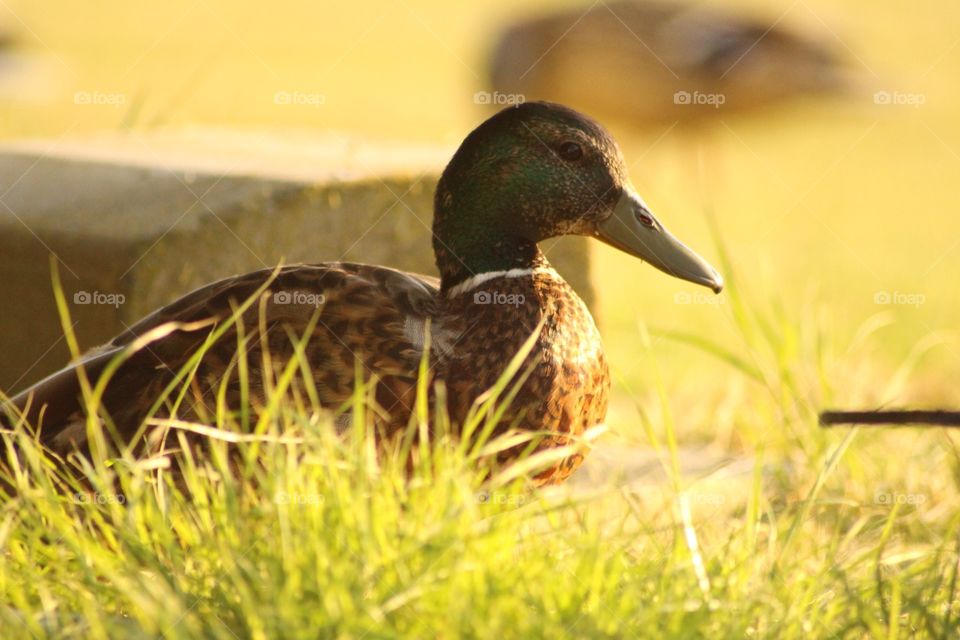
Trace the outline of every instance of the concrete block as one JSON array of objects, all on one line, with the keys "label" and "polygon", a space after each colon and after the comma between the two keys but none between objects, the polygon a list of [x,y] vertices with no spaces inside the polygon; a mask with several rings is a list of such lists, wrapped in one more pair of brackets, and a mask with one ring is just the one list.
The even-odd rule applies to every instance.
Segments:
[{"label": "concrete block", "polygon": [[[31,141],[0,144],[0,389],[13,393],[64,365],[69,358],[51,290],[51,256],[55,256],[81,347],[88,348],[104,342],[152,310],[209,281],[280,263],[346,261],[377,263],[430,274],[435,273],[430,238],[433,189],[452,149],[396,144],[303,132],[242,132],[214,129],[186,129],[145,134],[112,134],[50,142]],[[551,248],[548,256],[588,302],[592,302],[586,240],[572,237]]]}]

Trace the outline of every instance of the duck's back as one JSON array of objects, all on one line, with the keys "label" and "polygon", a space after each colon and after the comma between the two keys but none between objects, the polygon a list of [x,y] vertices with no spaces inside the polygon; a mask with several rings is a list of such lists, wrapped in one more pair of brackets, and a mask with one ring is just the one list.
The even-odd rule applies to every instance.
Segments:
[{"label": "duck's back", "polygon": [[[377,402],[386,410],[405,418],[412,405],[417,369],[423,352],[408,332],[412,321],[432,314],[438,284],[435,279],[377,266],[345,263],[325,263],[254,272],[209,284],[154,312],[107,344],[92,351],[81,363],[87,377],[95,382],[113,360],[126,358],[110,379],[101,402],[123,438],[132,437],[157,401],[171,385],[175,390],[169,398],[174,399],[186,376],[192,377],[190,391],[176,413],[179,418],[194,419],[215,415],[218,396],[222,389],[229,408],[236,411],[244,399],[263,407],[268,375],[274,375],[295,357],[298,342],[302,342],[316,394],[324,407],[336,410],[350,400],[358,370],[363,378],[378,377]],[[12,403],[25,412],[29,423],[40,427],[41,441],[62,454],[75,447],[85,450],[86,439],[77,367],[71,365],[15,396]],[[191,359],[201,350],[202,354],[193,373]],[[158,416],[170,413],[162,407]]]}]

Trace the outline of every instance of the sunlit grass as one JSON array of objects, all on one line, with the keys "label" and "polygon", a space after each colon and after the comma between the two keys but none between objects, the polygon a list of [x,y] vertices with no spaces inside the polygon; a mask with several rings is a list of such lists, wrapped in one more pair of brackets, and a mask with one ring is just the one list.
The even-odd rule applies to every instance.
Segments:
[{"label": "sunlit grass", "polygon": [[[815,2],[796,4],[786,17],[830,26],[873,72],[877,89],[924,92],[924,109],[881,108],[865,96],[734,119],[693,136],[676,130],[629,133],[615,122],[634,180],[665,221],[693,247],[714,258],[700,214],[707,201],[730,245],[722,271],[731,283],[721,304],[675,304],[679,285],[629,258],[601,248],[594,253],[602,332],[616,375],[611,431],[659,454],[667,482],[645,477],[625,485],[614,470],[598,486],[538,490],[510,476],[485,477],[477,452],[441,438],[408,469],[400,441],[384,452],[360,418],[346,436],[334,437],[330,414],[318,412],[295,370],[286,391],[276,393],[256,441],[212,442],[208,457],[183,460],[184,481],[177,483],[161,459],[139,461],[116,450],[72,475],[24,441],[18,493],[0,507],[0,636],[7,637],[785,637],[953,637],[958,624],[957,570],[960,458],[955,437],[945,431],[821,431],[814,416],[819,408],[955,402],[957,333],[955,184],[959,175],[956,94],[955,4],[930,3],[906,20],[901,7]],[[61,84],[52,103],[2,105],[0,136],[57,138],[93,131],[189,124],[329,128],[456,143],[484,114],[471,100],[491,34],[516,7],[473,7],[400,4],[380,23],[381,6],[274,9],[267,17],[259,5],[175,3],[148,9],[114,1],[91,23],[88,5],[21,2],[15,8],[37,35],[29,50],[62,56]],[[752,473],[730,480],[684,473],[682,459],[693,444],[752,463]],[[205,423],[172,425],[172,437],[210,424],[239,432],[252,407],[216,408]],[[275,91],[322,91],[324,108],[277,106]],[[78,106],[74,91],[122,92],[123,108]],[[876,305],[876,293],[925,294],[922,307]],[[362,410],[368,399],[359,391],[352,405]]]},{"label": "sunlit grass", "polygon": [[[17,487],[0,512],[0,621],[5,637],[493,637],[864,637],[949,637],[957,623],[958,454],[947,435],[819,431],[813,401],[832,395],[818,355],[831,346],[817,339],[792,348],[798,323],[785,315],[774,324],[739,295],[734,273],[730,303],[750,361],[742,363],[708,341],[685,340],[755,388],[739,409],[740,449],[752,458],[753,470],[739,486],[682,474],[670,390],[663,386],[649,347],[644,356],[659,383],[659,402],[638,407],[648,443],[657,450],[669,481],[663,484],[602,484],[577,490],[535,489],[527,477],[548,462],[536,454],[513,466],[490,469],[489,454],[517,442],[514,438],[467,442],[453,437],[443,417],[421,400],[406,437],[385,443],[371,426],[368,389],[361,384],[351,404],[353,427],[338,436],[330,413],[313,406],[303,360],[276,368],[277,376],[252,438],[239,435],[244,413],[220,404],[208,422],[225,431],[199,452],[180,437],[205,425],[156,419],[186,451],[171,455],[183,473],[178,480],[161,457],[139,459],[106,443],[102,459],[68,473],[64,464],[39,450],[22,429],[4,434],[5,442],[17,441],[20,454],[9,482]],[[472,416],[469,430],[481,436],[511,392],[511,377],[505,377]],[[920,478],[909,471],[917,458],[927,459],[930,473]],[[521,374],[517,358],[510,373]]]}]

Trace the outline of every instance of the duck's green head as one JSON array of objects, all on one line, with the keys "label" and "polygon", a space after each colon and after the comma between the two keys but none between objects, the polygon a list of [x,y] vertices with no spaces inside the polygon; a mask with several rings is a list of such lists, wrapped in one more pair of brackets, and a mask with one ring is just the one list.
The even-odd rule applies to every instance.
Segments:
[{"label": "duck's green head", "polygon": [[629,183],[626,167],[618,145],[603,127],[589,118],[563,106],[542,102],[530,102],[507,108],[490,118],[468,135],[444,171],[435,192],[434,245],[444,290],[480,273],[533,266],[540,256],[535,243],[561,235],[590,235],[646,261],[670,274],[720,291],[724,280],[714,268],[684,245],[664,228]]}]

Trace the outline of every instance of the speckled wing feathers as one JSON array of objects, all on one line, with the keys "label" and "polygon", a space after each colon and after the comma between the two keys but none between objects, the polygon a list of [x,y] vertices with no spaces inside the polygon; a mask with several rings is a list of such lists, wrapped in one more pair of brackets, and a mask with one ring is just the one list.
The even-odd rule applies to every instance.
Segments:
[{"label": "speckled wing feathers", "polygon": [[[569,285],[544,262],[539,268],[499,277],[478,277],[476,288],[463,287],[454,295],[441,294],[437,280],[376,266],[340,263],[295,266],[257,272],[216,282],[193,292],[155,312],[88,357],[84,364],[88,376],[95,381],[109,361],[156,331],[163,335],[133,352],[112,377],[101,402],[123,438],[131,439],[166,388],[183,384],[176,378],[199,348],[205,348],[177,418],[202,420],[215,414],[214,400],[224,390],[227,407],[237,410],[244,400],[237,363],[246,357],[247,393],[253,412],[263,405],[271,377],[295,355],[295,343],[303,338],[310,379],[323,406],[334,411],[350,404],[358,370],[365,380],[375,379],[377,428],[388,435],[405,427],[415,402],[418,373],[427,333],[431,341],[428,385],[439,379],[446,385],[449,414],[454,425],[461,424],[478,398],[495,384],[512,358],[542,321],[542,329],[521,369],[529,374],[494,433],[512,428],[546,433],[539,445],[542,449],[569,444],[605,419],[609,378],[598,331],[586,307]],[[40,440],[61,454],[86,447],[76,370],[67,368],[13,399],[33,424],[40,422]],[[578,453],[539,475],[539,482],[557,482],[568,476],[583,460]],[[155,445],[148,436],[139,446],[149,449]],[[161,407],[158,416],[170,415],[169,407]],[[504,452],[503,462],[519,452]],[[275,370],[269,370],[265,353]]]},{"label": "speckled wing feathers", "polygon": [[[272,360],[282,365],[294,355],[293,341],[314,325],[305,350],[322,404],[334,410],[350,399],[359,362],[363,377],[378,376],[377,400],[387,412],[408,413],[422,351],[407,337],[408,318],[425,318],[433,308],[438,287],[437,280],[376,266],[342,263],[295,265],[276,270],[264,270],[212,283],[151,314],[100,349],[83,363],[89,377],[95,380],[108,362],[139,337],[168,323],[201,324],[201,329],[174,331],[136,351],[111,378],[103,403],[122,434],[133,434],[153,402],[220,323],[229,322],[240,305],[260,291],[264,302],[252,301],[240,319],[246,340],[252,398],[263,389],[262,348],[266,345]],[[75,369],[67,368],[13,399],[21,409],[30,401],[29,417],[38,418],[40,407],[45,407],[41,432],[42,442],[64,442],[56,436],[76,419],[79,412],[79,387]],[[235,321],[205,352],[195,377],[196,401],[211,402],[216,396],[212,389],[227,377],[228,400],[239,401],[240,389],[236,368],[240,345]],[[180,411],[180,417],[193,417],[200,407]],[[259,326],[266,327],[265,336],[260,335]]]}]

